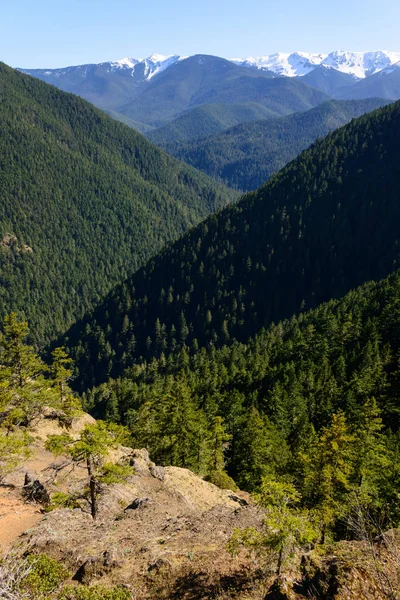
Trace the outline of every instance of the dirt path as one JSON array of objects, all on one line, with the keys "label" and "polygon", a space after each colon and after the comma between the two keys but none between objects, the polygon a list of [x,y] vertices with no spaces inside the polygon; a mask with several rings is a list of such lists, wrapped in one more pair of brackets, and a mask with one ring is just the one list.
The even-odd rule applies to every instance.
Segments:
[{"label": "dirt path", "polygon": [[44,516],[35,505],[22,502],[17,496],[15,491],[6,488],[0,489],[0,550],[4,549],[17,539],[23,532],[29,529],[39,522]]}]

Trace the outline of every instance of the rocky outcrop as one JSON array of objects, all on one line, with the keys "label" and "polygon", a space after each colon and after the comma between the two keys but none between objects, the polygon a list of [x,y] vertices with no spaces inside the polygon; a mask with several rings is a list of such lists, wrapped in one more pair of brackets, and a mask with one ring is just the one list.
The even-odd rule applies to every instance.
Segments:
[{"label": "rocky outcrop", "polygon": [[33,502],[40,504],[46,508],[50,503],[50,494],[42,483],[32,474],[27,472],[25,475],[24,484],[22,492],[22,496],[28,501]]}]

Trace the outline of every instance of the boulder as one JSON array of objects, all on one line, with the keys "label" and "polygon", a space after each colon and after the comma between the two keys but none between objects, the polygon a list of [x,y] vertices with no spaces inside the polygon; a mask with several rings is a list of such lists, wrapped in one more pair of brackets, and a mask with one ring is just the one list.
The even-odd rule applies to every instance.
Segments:
[{"label": "boulder", "polygon": [[146,507],[151,503],[151,499],[147,497],[143,498],[136,498],[131,504],[127,506],[124,510],[133,510],[140,509]]},{"label": "boulder", "polygon": [[45,487],[35,476],[27,472],[25,475],[24,485],[23,489],[22,494],[25,499],[29,501],[38,503],[44,506],[48,506],[50,503],[50,496]]}]

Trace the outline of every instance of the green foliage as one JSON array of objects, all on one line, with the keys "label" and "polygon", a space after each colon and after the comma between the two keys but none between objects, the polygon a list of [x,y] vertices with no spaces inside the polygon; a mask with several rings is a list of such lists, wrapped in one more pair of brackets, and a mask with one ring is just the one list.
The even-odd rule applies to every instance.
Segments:
[{"label": "green foliage", "polygon": [[52,405],[56,402],[52,388],[47,389],[45,375],[48,369],[37,354],[32,346],[26,344],[25,339],[28,334],[28,323],[18,320],[16,313],[12,313],[4,319],[4,331],[0,339],[0,405],[5,411],[2,425],[10,431],[14,426],[25,425],[29,424],[32,420],[40,415],[45,404]]},{"label": "green foliage", "polygon": [[[175,156],[192,147],[196,139],[199,146],[204,142],[200,139],[217,134],[234,126],[243,123],[276,117],[277,113],[255,102],[247,102],[242,104],[204,104],[187,110],[172,121],[161,127],[146,134],[148,139]],[[181,159],[186,160],[186,155]]]},{"label": "green foliage", "polygon": [[213,420],[208,441],[208,469],[205,479],[222,489],[227,489],[236,490],[237,486],[233,479],[225,472],[225,450],[229,447],[229,443],[232,437],[226,431],[222,417],[216,416]]},{"label": "green foliage", "polygon": [[0,586],[5,598],[10,598],[34,600],[42,600],[50,598],[54,600],[131,600],[132,596],[128,590],[117,586],[110,588],[97,585],[92,586],[82,585],[75,586],[65,585],[65,581],[70,575],[67,569],[59,562],[43,553],[39,554],[31,554],[24,558],[11,554],[0,560]]},{"label": "green foliage", "polygon": [[[149,134],[149,139],[166,149],[169,153],[231,187],[240,190],[255,190],[317,139],[325,136],[331,131],[347,123],[352,119],[386,104],[385,100],[370,98],[365,100],[341,101],[332,100],[321,104],[305,112],[297,112],[292,115],[276,118],[270,118],[277,115],[264,115],[262,120],[254,114],[254,119],[245,119],[218,127],[219,121],[214,124],[215,119],[209,124],[202,114],[206,111],[210,113],[210,105],[193,109],[166,126]],[[193,130],[195,126],[199,127],[196,137]]]},{"label": "green foliage", "polygon": [[223,471],[225,466],[224,448],[231,439],[231,435],[227,434],[221,417],[218,416],[214,418],[210,434],[210,438],[211,446],[210,450],[209,467],[210,472]]},{"label": "green foliage", "polygon": [[280,575],[282,567],[293,559],[296,551],[316,541],[319,534],[311,519],[310,514],[305,511],[299,511],[296,507],[300,501],[301,497],[292,484],[278,482],[265,478],[256,497],[257,504],[265,511],[264,522],[264,529],[260,531],[250,528],[242,530],[236,529],[228,545],[228,549],[235,554],[240,546],[246,547],[250,552],[261,556],[266,553],[274,553],[277,557],[276,574]]},{"label": "green foliage", "polygon": [[328,535],[342,535],[337,526],[351,511],[354,494],[377,520],[388,525],[400,522],[399,500],[397,491],[400,480],[399,460],[400,452],[398,396],[399,385],[400,327],[399,311],[400,273],[396,272],[379,283],[371,282],[349,293],[342,300],[334,300],[261,331],[245,344],[236,342],[228,346],[179,351],[172,355],[136,365],[127,371],[124,378],[103,384],[86,395],[86,401],[96,415],[113,414],[133,431],[134,445],[147,447],[153,459],[160,464],[188,465],[202,475],[216,476],[209,461],[220,464],[240,487],[251,492],[257,491],[264,477],[294,481],[302,496],[302,504],[315,512],[321,520],[321,526]]},{"label": "green foliage", "polygon": [[29,457],[30,453],[28,446],[30,439],[27,433],[22,431],[5,432],[0,429],[0,484],[4,477],[13,471],[18,465]]},{"label": "green foliage", "polygon": [[[96,518],[98,510],[98,493],[101,488],[101,484],[111,484],[126,481],[133,472],[132,467],[103,461],[113,448],[117,448],[119,445],[129,443],[131,437],[126,428],[116,424],[98,421],[93,424],[87,424],[80,433],[78,438],[73,438],[66,433],[48,436],[45,447],[55,455],[68,454],[75,465],[81,465],[86,467],[88,476],[88,500],[90,505],[92,518]],[[62,502],[67,499],[58,497]]]},{"label": "green foliage", "polygon": [[0,285],[0,319],[13,310],[24,315],[32,327],[32,338],[38,343],[47,342],[63,331],[97,303],[118,283],[140,266],[167,242],[176,238],[211,212],[225,205],[232,198],[223,187],[161,151],[132,129],[115,121],[83,100],[0,64],[0,115],[2,126],[0,145],[1,164],[0,175],[0,270],[2,275]]},{"label": "green foliage", "polygon": [[125,482],[128,478],[132,476],[133,472],[132,468],[127,465],[120,465],[108,462],[102,465],[102,471],[98,478],[99,482],[108,485]]},{"label": "green foliage", "polygon": [[338,517],[343,515],[351,486],[351,478],[354,460],[354,445],[355,438],[350,434],[344,413],[340,412],[333,415],[331,424],[322,429],[320,437],[311,446],[309,454],[305,459],[305,472],[304,489],[311,506],[317,506],[319,510],[323,539],[327,528],[332,527]]},{"label": "green foliage", "polygon": [[[41,417],[48,406],[57,410],[60,419],[70,418],[79,408],[79,402],[63,380],[63,394],[59,394],[60,381],[59,370],[55,369],[54,364],[49,368],[39,357],[32,346],[26,344],[26,338],[28,334],[27,322],[19,321],[15,313],[11,313],[4,320],[3,331],[0,335],[0,481],[30,455],[28,446],[31,441],[28,430],[33,421]],[[62,349],[63,361],[70,361]],[[54,357],[60,356],[60,349],[55,349]],[[69,436],[64,435],[63,442],[69,442]],[[59,448],[59,454],[64,451],[62,443]]]},{"label": "green foliage", "polygon": [[54,383],[58,390],[58,401],[61,408],[68,416],[79,408],[79,403],[68,386],[68,381],[70,381],[73,373],[72,366],[73,361],[68,355],[63,347],[59,347],[54,349],[51,354],[52,358],[52,362],[50,368],[50,372]]},{"label": "green foliage", "polygon": [[44,554],[37,555],[29,555],[27,564],[31,566],[31,570],[22,582],[22,587],[26,589],[35,599],[41,598],[55,591],[69,575],[67,569],[57,561]]},{"label": "green foliage", "polygon": [[68,508],[74,509],[75,508],[79,508],[80,506],[78,499],[73,495],[68,494],[63,492],[57,492],[52,495],[50,504],[46,507],[45,511],[50,512],[57,509]]},{"label": "green foliage", "polygon": [[[355,120],[317,143],[298,157],[257,192],[249,194],[239,202],[212,216],[157,256],[111,293],[105,302],[68,332],[62,342],[69,348],[79,370],[74,385],[85,390],[112,377],[119,377],[125,369],[138,362],[164,357],[183,348],[205,347],[244,342],[263,327],[342,295],[366,281],[387,276],[397,263],[400,239],[397,226],[400,183],[397,176],[400,126],[400,102]],[[369,347],[362,348],[371,377],[380,377],[373,367],[376,342]],[[278,382],[270,401],[285,404]],[[333,381],[332,365],[325,364],[324,379]],[[354,380],[354,393],[361,395],[361,389]],[[288,363],[286,367],[289,379],[292,366]],[[337,395],[331,385],[329,394]]]},{"label": "green foliage", "polygon": [[251,407],[237,432],[236,449],[232,471],[237,474],[236,479],[241,489],[252,490],[260,485],[262,478],[269,474],[273,474],[284,470],[290,454],[285,440],[277,428],[266,416],[262,417],[256,407]]},{"label": "green foliage", "polygon": [[146,447],[155,461],[162,464],[167,463],[199,471],[204,461],[203,450],[206,425],[203,412],[196,408],[190,389],[185,380],[178,378],[167,378],[162,387],[154,393],[150,394],[146,402],[140,407],[132,424],[135,447]]},{"label": "green foliage", "polygon": [[107,588],[97,585],[89,587],[87,586],[71,587],[66,587],[55,600],[132,600],[132,594],[127,589],[116,586],[112,588]]},{"label": "green foliage", "polygon": [[211,470],[204,479],[222,489],[226,489],[234,491],[238,489],[238,487],[233,479],[227,474],[225,470]]}]

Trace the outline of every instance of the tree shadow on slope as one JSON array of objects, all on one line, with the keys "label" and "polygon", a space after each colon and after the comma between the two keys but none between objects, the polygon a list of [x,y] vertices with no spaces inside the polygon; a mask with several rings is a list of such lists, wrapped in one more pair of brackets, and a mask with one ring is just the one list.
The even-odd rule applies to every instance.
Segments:
[{"label": "tree shadow on slope", "polygon": [[176,579],[170,593],[170,600],[199,600],[214,599],[222,596],[226,598],[240,598],[244,592],[250,592],[265,576],[259,571],[255,572],[251,572],[247,569],[242,569],[233,573],[223,575],[215,574],[214,575],[203,571],[199,572],[190,572]]}]

